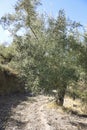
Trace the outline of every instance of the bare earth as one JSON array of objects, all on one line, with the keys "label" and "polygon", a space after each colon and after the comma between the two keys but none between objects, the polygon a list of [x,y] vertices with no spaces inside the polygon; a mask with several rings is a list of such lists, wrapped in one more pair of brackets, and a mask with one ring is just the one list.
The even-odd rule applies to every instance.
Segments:
[{"label": "bare earth", "polygon": [[87,130],[87,118],[80,117],[73,115],[68,114],[63,112],[60,108],[50,108],[49,105],[51,98],[51,97],[44,96],[42,95],[34,97],[30,97],[27,95],[14,95],[14,96],[7,97],[9,96],[3,98],[2,96],[0,99],[0,130]]}]

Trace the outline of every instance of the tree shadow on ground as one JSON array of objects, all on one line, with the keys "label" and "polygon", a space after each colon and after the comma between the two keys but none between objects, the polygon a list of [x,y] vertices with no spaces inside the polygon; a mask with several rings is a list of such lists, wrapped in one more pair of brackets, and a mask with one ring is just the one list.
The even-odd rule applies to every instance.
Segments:
[{"label": "tree shadow on ground", "polygon": [[27,94],[22,94],[16,93],[18,94],[14,94],[9,96],[0,96],[0,130],[5,130],[6,123],[10,117],[11,116],[11,112],[13,111],[11,111],[13,107],[14,108],[18,106],[17,105],[24,101],[30,100],[27,98],[31,95]]}]

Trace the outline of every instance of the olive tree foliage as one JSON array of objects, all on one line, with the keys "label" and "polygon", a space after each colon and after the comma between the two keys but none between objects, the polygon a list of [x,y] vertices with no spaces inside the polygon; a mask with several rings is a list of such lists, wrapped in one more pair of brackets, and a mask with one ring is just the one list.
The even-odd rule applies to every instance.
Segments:
[{"label": "olive tree foliage", "polygon": [[15,12],[12,14],[6,14],[8,15],[2,17],[0,21],[3,27],[7,29],[12,32],[13,37],[13,41],[12,45],[16,46],[15,47],[15,55],[13,60],[10,65],[19,71],[22,79],[25,83],[26,88],[30,90],[31,91],[37,92],[43,90],[49,93],[51,91],[54,89],[57,89],[56,100],[58,104],[63,105],[64,99],[64,97],[68,88],[69,84],[78,80],[78,73],[76,64],[78,56],[77,52],[79,45],[80,42],[76,39],[78,39],[75,35],[75,28],[77,28],[81,25],[78,23],[72,22],[68,22],[66,18],[64,10],[60,10],[56,19],[52,18],[48,18],[48,21],[45,25],[44,18],[39,16],[36,10],[37,6],[40,5],[40,1],[36,0],[19,0],[15,6]]},{"label": "olive tree foliage", "polygon": [[[78,76],[76,66],[76,60],[75,53],[73,53],[73,47],[78,44],[75,39],[74,36],[70,36],[68,33],[68,24],[66,19],[64,10],[60,10],[58,16],[59,17],[55,20],[49,19],[49,27],[47,31],[48,33],[48,45],[49,49],[48,54],[48,70],[47,69],[46,72],[47,76],[46,79],[48,83],[48,88],[56,89],[57,91],[56,98],[56,102],[60,104],[61,105],[63,105],[64,99],[64,97],[66,93],[67,88],[71,82],[76,81],[78,80]],[[47,75],[47,71],[48,71],[48,73]]]},{"label": "olive tree foliage", "polygon": [[[81,98],[83,102],[84,103],[85,103],[86,108],[84,109],[87,109],[87,33],[85,32],[83,36],[84,37],[83,44],[81,44],[81,48],[79,52],[78,63],[82,68],[82,73],[80,74],[82,74],[81,78],[82,76],[81,80],[83,83],[83,85],[81,90],[82,94],[81,92]],[[86,110],[86,112],[87,112],[87,111]]]},{"label": "olive tree foliage", "polygon": [[31,31],[29,32],[33,33],[33,36],[34,34],[36,38],[36,35],[34,31],[36,27],[37,28],[36,22],[37,20],[37,16],[36,9],[37,5],[41,4],[40,3],[39,0],[19,0],[14,7],[14,13],[11,14],[7,14],[1,18],[0,23],[2,24],[3,28],[8,29],[10,32],[11,30],[12,35],[17,35],[20,31],[21,30],[23,34],[23,30],[25,32]]},{"label": "olive tree foliage", "polygon": [[[39,41],[40,38],[43,33],[43,21],[41,21],[39,17],[38,19],[37,16],[36,7],[41,3],[37,0],[19,0],[15,6],[15,13],[13,14],[7,14],[7,15],[2,17],[1,20],[1,24],[12,33],[13,37],[13,43],[11,44],[15,44],[16,54],[15,53],[14,63],[11,63],[13,66],[15,68],[20,72],[21,76],[25,83],[26,87],[28,86],[29,89],[37,89],[38,83],[38,77],[37,72],[38,74],[38,69],[37,65],[40,58],[43,52],[43,50]],[[40,53],[41,51],[41,55]],[[38,58],[38,61],[37,60]]]}]

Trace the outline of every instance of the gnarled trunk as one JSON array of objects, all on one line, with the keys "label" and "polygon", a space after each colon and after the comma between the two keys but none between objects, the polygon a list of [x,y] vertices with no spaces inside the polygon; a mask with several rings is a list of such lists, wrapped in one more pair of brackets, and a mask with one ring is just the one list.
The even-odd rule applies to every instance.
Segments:
[{"label": "gnarled trunk", "polygon": [[56,97],[56,103],[61,106],[63,106],[64,101],[64,97],[66,93],[67,85],[65,83],[64,85],[58,88],[57,93],[55,99]]}]

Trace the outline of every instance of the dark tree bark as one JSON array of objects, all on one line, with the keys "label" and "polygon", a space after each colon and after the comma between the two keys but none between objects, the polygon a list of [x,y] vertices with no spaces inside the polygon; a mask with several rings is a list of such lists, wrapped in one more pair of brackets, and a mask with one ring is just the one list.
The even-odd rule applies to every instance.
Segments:
[{"label": "dark tree bark", "polygon": [[59,90],[58,88],[57,92],[55,99],[56,97],[56,103],[61,106],[63,106],[65,94],[66,94],[67,85],[65,83],[63,86],[59,87]]}]

